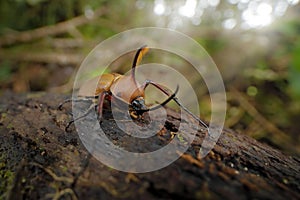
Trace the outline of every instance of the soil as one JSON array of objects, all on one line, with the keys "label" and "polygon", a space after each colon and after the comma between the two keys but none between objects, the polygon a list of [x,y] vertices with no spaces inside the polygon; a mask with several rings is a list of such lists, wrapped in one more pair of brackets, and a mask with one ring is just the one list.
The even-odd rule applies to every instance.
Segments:
[{"label": "soil", "polygon": [[[58,105],[69,96],[59,94],[33,93],[18,95],[11,93],[1,95],[0,105],[0,199],[288,199],[300,199],[300,159],[286,155],[279,151],[233,130],[224,129],[217,143],[207,156],[201,159],[196,158],[206,133],[205,129],[198,131],[190,147],[179,159],[166,167],[156,171],[145,173],[129,173],[116,170],[103,164],[89,154],[79,137],[73,125],[70,127],[70,131],[65,131],[66,125],[71,119],[71,105],[66,105],[63,110],[58,110]],[[191,128],[187,128],[179,133],[178,128],[180,118],[178,113],[168,109],[168,117],[166,122],[159,132],[149,139],[137,139],[124,133],[111,118],[110,110],[105,110],[104,117],[101,127],[110,140],[116,145],[133,152],[145,152],[154,151],[166,145],[174,138],[180,139],[191,132]],[[130,131],[131,127],[127,125],[126,130]],[[145,122],[137,122],[141,124]]]}]

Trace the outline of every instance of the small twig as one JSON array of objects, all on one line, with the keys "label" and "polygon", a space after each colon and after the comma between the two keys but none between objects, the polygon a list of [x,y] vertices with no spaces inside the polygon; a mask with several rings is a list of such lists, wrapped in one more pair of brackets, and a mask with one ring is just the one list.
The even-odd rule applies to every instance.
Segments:
[{"label": "small twig", "polygon": [[58,53],[47,53],[23,52],[15,54],[13,54],[10,52],[6,52],[2,51],[1,53],[0,51],[0,58],[2,59],[20,61],[32,62],[45,63],[54,63],[62,65],[70,64],[73,65],[78,65],[82,61],[84,57],[82,54],[77,53],[62,53],[64,54]]},{"label": "small twig", "polygon": [[274,140],[279,141],[284,141],[282,140],[288,141],[289,139],[287,135],[282,131],[275,126],[274,124],[267,120],[264,116],[260,114],[254,106],[249,103],[247,99],[242,93],[235,89],[236,88],[231,87],[229,91],[233,94],[231,95],[238,100],[242,108],[243,107],[250,116],[252,116],[255,121],[259,124],[266,130],[271,133],[273,133],[273,137],[277,139]]},{"label": "small twig", "polygon": [[59,38],[54,38],[46,42],[47,45],[49,45],[54,48],[67,49],[67,48],[71,49],[72,48],[82,48],[84,44],[84,41],[81,39]]},{"label": "small twig", "polygon": [[237,124],[244,115],[245,114],[245,110],[241,108],[238,110],[238,113],[231,117],[225,122],[227,127],[232,127]]},{"label": "small twig", "polygon": [[73,183],[74,179],[75,178],[64,177],[60,177],[56,175],[53,171],[49,169],[44,167],[41,165],[37,163],[30,163],[31,165],[36,166],[42,169],[46,172],[56,181],[60,182]]},{"label": "small twig", "polygon": [[58,23],[54,25],[46,26],[35,29],[22,32],[14,33],[15,34],[10,33],[0,38],[0,46],[4,46],[13,44],[19,42],[27,42],[48,36],[56,35],[74,30],[74,27],[80,26],[85,24],[95,19],[104,14],[107,9],[105,7],[101,7],[103,8],[97,9],[94,13],[94,15],[90,18],[84,15],[79,16],[63,22]]},{"label": "small twig", "polygon": [[254,119],[248,126],[245,130],[244,132],[245,134],[255,138],[260,138],[266,136],[266,133],[264,133],[263,129],[260,124],[258,124]]},{"label": "small twig", "polygon": [[77,200],[78,198],[77,199],[76,195],[72,189],[68,188],[64,189],[54,195],[53,200],[58,200],[63,196],[67,194],[70,194],[72,198],[72,200]]}]

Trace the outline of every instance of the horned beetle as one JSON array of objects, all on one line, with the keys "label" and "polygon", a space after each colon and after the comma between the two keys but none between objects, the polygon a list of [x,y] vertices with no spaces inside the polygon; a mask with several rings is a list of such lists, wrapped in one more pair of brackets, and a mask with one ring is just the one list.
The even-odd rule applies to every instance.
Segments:
[{"label": "horned beetle", "polygon": [[[175,92],[172,93],[170,89],[160,84],[150,80],[146,80],[143,84],[139,85],[137,84],[135,76],[135,70],[137,66],[141,61],[143,56],[148,52],[149,48],[145,45],[138,49],[133,60],[132,69],[130,75],[123,75],[116,73],[103,74],[99,77],[94,96],[85,97],[85,99],[96,99],[97,103],[93,105],[81,116],[69,122],[66,128],[67,131],[71,124],[80,119],[88,115],[91,110],[96,109],[98,116],[99,120],[102,120],[103,103],[106,97],[113,99],[110,97],[115,97],[128,105],[129,105],[130,114],[136,119],[136,116],[140,116],[145,112],[151,111],[157,109],[162,106],[168,103],[169,101],[174,100],[178,106],[182,108],[195,119],[207,129],[209,128],[204,122],[185,107],[181,104],[176,96],[179,86],[177,85]],[[168,98],[160,104],[150,108],[145,104],[145,90],[150,84],[168,96]],[[75,101],[80,101],[84,99],[67,99],[59,105],[59,109],[61,110],[64,104],[68,102]],[[118,84],[122,85],[122,88],[115,86]]]}]

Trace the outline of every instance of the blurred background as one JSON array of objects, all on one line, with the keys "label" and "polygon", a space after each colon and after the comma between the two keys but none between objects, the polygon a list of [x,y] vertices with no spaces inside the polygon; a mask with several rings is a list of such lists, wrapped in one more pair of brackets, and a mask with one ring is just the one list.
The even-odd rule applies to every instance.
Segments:
[{"label": "blurred background", "polygon": [[[42,92],[71,93],[75,74],[83,59],[97,44],[115,34],[132,28],[149,26],[170,28],[184,33],[196,40],[207,50],[217,65],[223,77],[227,93],[227,114],[225,126],[247,135],[281,150],[291,155],[300,155],[300,14],[299,0],[175,0],[121,0],[117,1],[99,0],[0,0],[0,94],[10,91],[17,93]],[[201,98],[200,106],[202,118],[207,121],[210,119],[209,100],[209,94],[204,92]],[[123,73],[122,66],[130,65],[132,56],[113,62],[113,71]]]}]

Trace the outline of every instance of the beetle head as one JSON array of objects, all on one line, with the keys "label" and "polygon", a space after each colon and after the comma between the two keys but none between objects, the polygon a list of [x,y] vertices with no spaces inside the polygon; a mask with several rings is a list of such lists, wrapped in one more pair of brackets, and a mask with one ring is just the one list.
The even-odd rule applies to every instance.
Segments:
[{"label": "beetle head", "polygon": [[145,101],[143,97],[140,96],[136,98],[131,102],[130,106],[132,107],[133,111],[134,109],[137,113],[141,114],[147,111],[149,111],[149,108],[146,106]]}]

